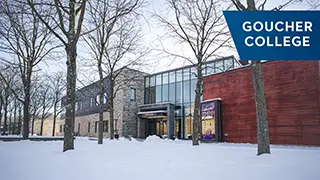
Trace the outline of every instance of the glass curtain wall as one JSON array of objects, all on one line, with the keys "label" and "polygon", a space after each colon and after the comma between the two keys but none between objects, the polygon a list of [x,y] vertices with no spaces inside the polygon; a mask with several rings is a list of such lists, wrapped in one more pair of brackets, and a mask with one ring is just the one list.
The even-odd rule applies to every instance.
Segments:
[{"label": "glass curtain wall", "polygon": [[[170,102],[174,104],[178,107],[181,106],[181,109],[177,109],[175,113],[176,123],[176,127],[180,126],[182,133],[182,138],[188,138],[192,133],[192,126],[193,106],[195,98],[196,78],[196,68],[193,66],[188,66],[190,67],[181,68],[169,71],[148,76],[145,77],[145,104],[161,103],[166,102]],[[235,68],[235,59],[223,59],[225,60],[213,61],[209,62],[203,65],[203,76],[207,76],[210,75],[224,72]]]}]

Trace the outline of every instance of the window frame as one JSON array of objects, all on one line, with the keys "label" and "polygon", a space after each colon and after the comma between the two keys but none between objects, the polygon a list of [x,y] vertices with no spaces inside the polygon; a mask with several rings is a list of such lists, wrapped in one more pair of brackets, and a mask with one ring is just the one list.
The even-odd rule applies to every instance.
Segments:
[{"label": "window frame", "polygon": [[[130,101],[136,101],[136,96],[137,92],[136,94],[136,88],[132,87],[130,87],[129,93],[130,97]],[[132,89],[133,91],[133,100],[132,97]]]}]

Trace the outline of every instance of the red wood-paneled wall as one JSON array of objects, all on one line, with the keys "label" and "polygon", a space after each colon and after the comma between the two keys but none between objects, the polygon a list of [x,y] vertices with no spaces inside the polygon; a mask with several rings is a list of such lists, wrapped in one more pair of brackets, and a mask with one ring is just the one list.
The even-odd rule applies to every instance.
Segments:
[{"label": "red wood-paneled wall", "polygon": [[[320,144],[320,61],[270,61],[262,64],[262,68],[265,85],[268,115],[268,119],[270,139],[271,144],[318,145]],[[206,100],[214,98],[222,98],[222,122],[224,139],[226,142],[247,143],[256,143],[256,120],[254,94],[251,75],[251,67],[246,67],[223,73],[209,76],[204,78],[204,92],[203,99]]]}]

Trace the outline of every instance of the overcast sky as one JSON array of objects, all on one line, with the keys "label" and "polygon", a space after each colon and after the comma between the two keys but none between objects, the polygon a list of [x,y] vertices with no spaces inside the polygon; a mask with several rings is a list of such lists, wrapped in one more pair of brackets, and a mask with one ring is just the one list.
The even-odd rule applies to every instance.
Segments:
[{"label": "overcast sky", "polygon": [[[159,48],[159,37],[163,37],[167,32],[160,26],[158,22],[151,17],[151,13],[157,12],[167,16],[170,18],[167,13],[168,8],[167,8],[165,0],[147,0],[148,4],[146,8],[144,8],[143,13],[145,18],[140,21],[142,28],[143,39],[143,43],[146,47],[153,48]],[[182,66],[188,64],[181,60],[177,60],[173,61],[169,58],[164,58],[161,56],[157,56],[158,51],[154,51],[146,57],[149,65],[142,70],[148,73],[153,73]],[[78,69],[79,71],[78,76],[83,83],[87,84],[93,81],[98,79],[96,71],[96,66],[92,69],[84,67],[83,61],[78,59]],[[47,72],[66,71],[66,60],[64,57],[60,57],[42,63],[41,65],[41,69]],[[173,50],[177,52],[182,52],[192,56],[192,53],[188,53],[191,49],[186,46],[182,48],[179,44],[177,44],[168,38],[167,40],[162,40],[162,42],[167,49]],[[266,5],[266,9],[271,9],[282,4],[288,0],[268,0]],[[291,10],[295,10],[308,9],[308,3],[304,2],[306,3],[301,3],[292,5],[285,9]],[[86,53],[82,42],[78,46],[78,53],[80,58],[85,58],[89,56]],[[236,55],[236,50],[232,51],[227,51],[223,54],[226,56],[231,55]],[[61,53],[65,53],[63,48]],[[309,0],[311,3],[315,0]],[[82,85],[78,83],[81,88]]]}]

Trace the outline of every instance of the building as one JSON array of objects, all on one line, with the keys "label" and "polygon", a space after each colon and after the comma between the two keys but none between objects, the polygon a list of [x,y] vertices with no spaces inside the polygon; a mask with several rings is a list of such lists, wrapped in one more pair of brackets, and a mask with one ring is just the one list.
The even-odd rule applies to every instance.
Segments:
[{"label": "building", "polygon": [[[116,82],[116,86],[114,89],[116,92],[116,96],[114,100],[114,107],[115,111],[114,114],[115,122],[114,127],[120,136],[125,136],[129,135],[136,136],[137,132],[137,118],[136,113],[139,105],[143,104],[144,80],[145,73],[135,70],[127,68],[123,68],[114,73],[119,73]],[[74,131],[75,135],[80,136],[98,137],[99,106],[100,90],[99,81],[97,81],[76,91],[76,105]],[[104,137],[109,137],[110,130],[107,93],[105,94],[104,103],[103,105],[105,109],[103,123]],[[104,77],[104,87],[107,92],[109,87],[108,77]],[[64,111],[61,115],[61,119],[65,119],[65,114]],[[64,128],[62,126],[60,135],[63,135]],[[65,106],[65,96],[61,105]]]},{"label": "building", "polygon": [[[320,146],[320,61],[269,61],[262,64],[262,69],[264,80],[267,106],[270,142],[272,144],[310,145]],[[208,100],[216,98],[220,98],[222,103],[222,115],[220,120],[222,128],[222,141],[238,143],[257,143],[256,119],[254,93],[252,82],[251,66],[236,69],[228,72],[211,75],[204,78],[204,90],[203,99]]]},{"label": "building", "polygon": [[[191,133],[192,107],[195,97],[195,84],[196,80],[195,71],[195,66],[191,65],[180,68],[154,74],[148,74],[128,68],[121,73],[127,76],[119,79],[117,85],[124,81],[115,99],[115,129],[120,136],[125,136],[130,135],[135,137],[144,138],[152,134],[164,136],[168,135],[180,138],[188,138]],[[76,97],[75,127],[74,131],[76,135],[83,136],[89,136],[98,137],[98,132],[99,107],[96,102],[99,98],[99,82],[95,82],[77,91]],[[203,73],[204,76],[227,71],[241,66],[241,64],[232,56],[209,61],[203,65]],[[109,117],[109,112],[106,110],[104,113],[104,137],[108,137],[110,132]],[[104,80],[105,89],[108,89],[108,79],[107,76]],[[105,98],[105,110],[108,109],[108,100]],[[66,118],[64,113],[61,116],[62,119]],[[171,126],[167,126],[167,122],[171,123]],[[131,79],[129,82],[125,79]],[[133,81],[131,77],[135,77]]]},{"label": "building", "polygon": [[[138,132],[137,134],[140,139],[155,134],[161,136],[178,137],[176,138],[184,139],[191,138],[192,120],[193,112],[193,105],[195,98],[196,76],[196,66],[191,65],[146,76],[144,80],[145,84],[144,97],[144,104],[139,107],[138,118],[139,116],[138,125]],[[226,72],[241,66],[237,60],[232,56],[206,62],[203,66],[203,76],[206,76],[218,73]]]}]

